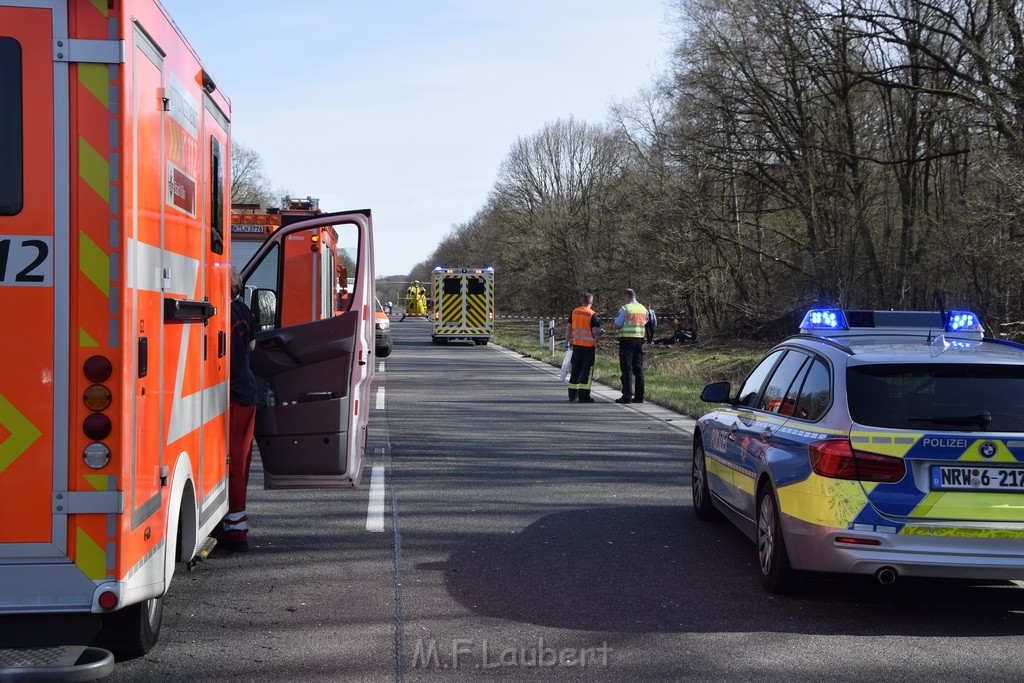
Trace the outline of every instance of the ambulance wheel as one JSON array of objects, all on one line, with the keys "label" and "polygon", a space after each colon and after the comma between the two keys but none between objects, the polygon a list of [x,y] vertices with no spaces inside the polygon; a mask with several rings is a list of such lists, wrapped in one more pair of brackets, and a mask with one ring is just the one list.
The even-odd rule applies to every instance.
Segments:
[{"label": "ambulance wheel", "polygon": [[386,345],[376,348],[376,355],[381,358],[385,358],[391,355],[393,348],[393,342]]},{"label": "ambulance wheel", "polygon": [[163,596],[131,605],[104,616],[98,644],[108,650],[114,653],[118,660],[137,658],[148,653],[157,642],[162,624]]}]

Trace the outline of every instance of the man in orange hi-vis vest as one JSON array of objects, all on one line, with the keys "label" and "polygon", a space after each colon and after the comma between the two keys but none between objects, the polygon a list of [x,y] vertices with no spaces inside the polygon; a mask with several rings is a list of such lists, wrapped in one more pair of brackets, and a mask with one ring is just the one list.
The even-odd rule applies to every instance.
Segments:
[{"label": "man in orange hi-vis vest", "polygon": [[619,354],[622,388],[622,395],[615,403],[643,403],[645,387],[643,369],[645,326],[649,319],[648,312],[644,306],[637,302],[634,290],[624,289],[624,304],[615,318],[614,325],[619,331]]},{"label": "man in orange hi-vis vest", "polygon": [[569,401],[584,403],[594,403],[591,393],[597,339],[605,332],[600,326],[599,318],[592,308],[593,294],[586,292],[581,295],[581,304],[572,311],[566,330],[566,350],[572,349],[568,390]]}]

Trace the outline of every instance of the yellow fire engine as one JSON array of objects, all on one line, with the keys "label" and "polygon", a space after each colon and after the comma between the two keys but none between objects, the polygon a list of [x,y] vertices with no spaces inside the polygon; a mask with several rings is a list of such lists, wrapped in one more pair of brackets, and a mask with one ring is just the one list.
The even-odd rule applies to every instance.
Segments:
[{"label": "yellow fire engine", "polygon": [[[0,231],[0,315],[8,330],[0,343],[0,535],[0,648],[31,646],[37,631],[12,627],[12,619],[53,620],[69,644],[86,645],[97,631],[124,654],[142,654],[157,641],[163,597],[178,564],[193,560],[226,511],[230,317],[229,267],[230,105],[157,0],[11,0],[0,3]],[[243,273],[254,286],[261,328],[252,364],[264,384],[264,401],[258,410],[257,433],[270,486],[355,486],[362,470],[374,334],[372,238],[369,210],[316,216],[274,232]],[[290,312],[289,254],[319,250],[325,229],[344,235],[358,265],[342,311],[324,321]]]},{"label": "yellow fire engine", "polygon": [[437,267],[433,272],[433,282],[434,302],[432,339],[435,344],[445,344],[452,340],[464,339],[471,340],[478,345],[486,345],[493,333],[494,317],[494,267],[480,268],[449,268]]}]

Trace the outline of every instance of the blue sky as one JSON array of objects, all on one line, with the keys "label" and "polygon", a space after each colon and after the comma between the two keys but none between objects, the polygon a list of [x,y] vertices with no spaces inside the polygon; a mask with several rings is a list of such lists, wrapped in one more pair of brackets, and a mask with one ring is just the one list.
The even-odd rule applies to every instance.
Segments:
[{"label": "blue sky", "polygon": [[234,138],[260,153],[273,187],[321,198],[321,207],[329,211],[362,208],[373,209],[377,275],[404,274],[429,255],[453,225],[467,221],[481,208],[513,141],[541,130],[545,123],[570,116],[592,122],[604,121],[611,101],[630,98],[666,66],[669,43],[664,0],[307,0],[291,3],[274,0],[162,0],[165,7],[188,38],[221,90],[232,99]]}]

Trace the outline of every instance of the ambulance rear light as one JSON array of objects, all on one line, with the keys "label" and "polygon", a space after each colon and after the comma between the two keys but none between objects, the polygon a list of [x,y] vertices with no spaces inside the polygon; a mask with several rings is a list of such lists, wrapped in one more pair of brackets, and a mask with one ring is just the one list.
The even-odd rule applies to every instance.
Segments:
[{"label": "ambulance rear light", "polygon": [[108,437],[112,430],[112,426],[109,417],[102,413],[94,412],[87,416],[83,422],[83,432],[89,438],[95,441],[99,441]]},{"label": "ambulance rear light", "polygon": [[108,591],[103,591],[98,598],[98,603],[101,608],[107,610],[112,610],[117,606],[118,598],[114,592]]},{"label": "ambulance rear light", "polygon": [[105,410],[110,404],[112,400],[112,396],[110,390],[105,386],[98,384],[93,384],[86,389],[83,396],[83,400],[85,404],[90,410],[97,411]]},{"label": "ambulance rear light", "polygon": [[95,355],[87,359],[83,365],[83,372],[87,379],[95,383],[100,383],[109,379],[112,373],[112,366],[109,360],[103,356]]},{"label": "ambulance rear light", "polygon": [[95,469],[100,469],[109,464],[111,457],[110,449],[104,444],[98,442],[94,442],[87,445],[83,452],[83,460],[88,467]]}]

